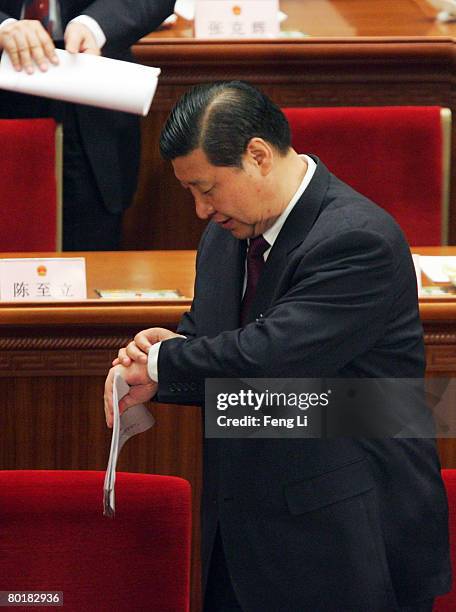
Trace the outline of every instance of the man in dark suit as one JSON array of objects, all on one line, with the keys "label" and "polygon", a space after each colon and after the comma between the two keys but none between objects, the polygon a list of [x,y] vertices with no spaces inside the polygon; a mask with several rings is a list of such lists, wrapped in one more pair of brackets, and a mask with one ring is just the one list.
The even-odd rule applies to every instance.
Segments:
[{"label": "man in dark suit", "polygon": [[[63,250],[115,250],[119,248],[123,212],[130,203],[136,187],[139,164],[140,144],[139,119],[132,115],[87,106],[66,104],[0,90],[0,118],[54,117],[64,127],[64,175]],[[30,72],[36,69],[46,70],[50,63],[58,61],[54,52],[54,44],[75,53],[80,52],[104,55],[108,57],[130,61],[134,60],[128,48],[141,37],[154,29],[173,11],[174,0],[45,0],[29,14],[34,1],[0,0],[0,47],[9,53],[16,67]],[[51,12],[42,20],[49,31],[35,18],[43,7]]]},{"label": "man in dark suit", "polygon": [[[141,332],[121,351],[106,381],[106,412],[108,425],[112,425],[112,378],[117,370],[132,387],[120,405],[121,410],[154,396],[164,402],[203,403],[202,385],[206,378],[423,378],[425,367],[422,329],[418,312],[416,280],[409,248],[399,227],[387,213],[335,177],[316,157],[298,155],[290,146],[289,126],[283,114],[267,97],[246,83],[235,82],[196,87],[180,98],[161,135],[161,155],[172,162],[177,179],[194,194],[197,216],[210,221],[198,249],[195,294],[192,306],[179,325],[178,334],[157,327]],[[206,612],[387,612],[401,610],[430,612],[435,596],[449,590],[450,574],[446,499],[434,439],[340,437],[335,439],[205,439],[202,517],[202,554]],[[262,241],[261,266],[254,266],[253,253]],[[427,416],[425,403],[414,406],[420,418]]]}]

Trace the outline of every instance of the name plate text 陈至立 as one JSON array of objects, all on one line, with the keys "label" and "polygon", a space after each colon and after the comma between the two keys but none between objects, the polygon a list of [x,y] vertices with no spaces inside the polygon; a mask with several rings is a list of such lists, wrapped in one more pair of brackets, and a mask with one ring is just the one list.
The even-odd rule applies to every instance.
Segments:
[{"label": "name plate text \u9648\u81f3\u7acb", "polygon": [[74,258],[22,258],[0,259],[0,301],[19,302],[66,300],[83,300],[87,298],[85,258],[76,257]]}]

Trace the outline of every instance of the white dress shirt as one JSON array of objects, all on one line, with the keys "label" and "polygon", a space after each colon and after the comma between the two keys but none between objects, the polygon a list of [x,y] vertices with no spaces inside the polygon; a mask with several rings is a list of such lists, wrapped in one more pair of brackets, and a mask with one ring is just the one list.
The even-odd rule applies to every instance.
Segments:
[{"label": "white dress shirt", "polygon": [[[263,256],[266,261],[271,249],[279,234],[288,216],[301,197],[308,186],[317,168],[316,162],[310,157],[306,155],[299,156],[307,162],[307,169],[302,181],[288,205],[277,219],[271,228],[264,232],[263,236],[271,246],[265,252]],[[158,382],[158,358],[161,342],[158,342],[149,349],[147,366],[149,376],[153,381]],[[244,288],[243,292],[245,292],[247,279],[245,273],[244,278]]]},{"label": "white dress shirt", "polygon": [[[94,37],[99,48],[101,49],[106,42],[106,36],[96,20],[86,15],[80,15],[68,23],[78,22],[88,27]],[[61,20],[60,3],[56,0],[50,0],[49,11],[50,9],[50,19],[53,23],[53,29],[52,36],[54,40],[61,40],[64,38],[64,34]],[[9,17],[0,24],[0,29],[10,23],[13,23],[18,20]],[[21,14],[21,18],[23,18],[25,11],[25,6],[24,4]]]},{"label": "white dress shirt", "polygon": [[288,216],[303,194],[310,182],[317,168],[316,162],[310,157],[306,155],[299,155],[299,157],[307,162],[307,169],[302,181],[290,202],[272,226],[262,234],[270,246],[263,256],[266,262],[272,247],[276,240]]}]

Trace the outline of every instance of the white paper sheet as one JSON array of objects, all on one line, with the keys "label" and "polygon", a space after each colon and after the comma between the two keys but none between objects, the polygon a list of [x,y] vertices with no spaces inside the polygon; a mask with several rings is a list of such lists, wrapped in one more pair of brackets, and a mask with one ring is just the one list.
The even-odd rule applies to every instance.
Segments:
[{"label": "white paper sheet", "polygon": [[428,0],[429,3],[435,8],[446,12],[451,15],[456,15],[456,0]]},{"label": "white paper sheet", "polygon": [[47,72],[42,72],[37,68],[31,76],[23,70],[19,73],[13,68],[8,53],[3,53],[0,66],[0,89],[3,89],[65,101],[111,109],[145,116],[148,112],[156,90],[160,69],[118,60],[86,54],[71,54],[66,51],[57,49],[56,52],[59,58],[59,66],[50,65]]},{"label": "white paper sheet", "polygon": [[421,272],[420,255],[418,254],[412,254],[412,256],[417,282],[417,291],[419,296],[421,295],[422,291],[422,283]]},{"label": "white paper sheet", "polygon": [[456,272],[456,257],[448,256],[426,256],[420,255],[420,264],[422,272],[431,280],[434,282],[449,282],[448,269],[454,269]]},{"label": "white paper sheet", "polygon": [[120,375],[116,374],[114,378],[113,389],[113,427],[110,453],[104,482],[103,495],[103,514],[108,517],[113,518],[115,514],[115,487],[117,459],[123,446],[128,439],[137,434],[144,432],[154,425],[155,420],[147,408],[142,404],[137,405],[130,408],[121,415],[119,415],[119,401],[129,392],[129,385],[124,381]]}]

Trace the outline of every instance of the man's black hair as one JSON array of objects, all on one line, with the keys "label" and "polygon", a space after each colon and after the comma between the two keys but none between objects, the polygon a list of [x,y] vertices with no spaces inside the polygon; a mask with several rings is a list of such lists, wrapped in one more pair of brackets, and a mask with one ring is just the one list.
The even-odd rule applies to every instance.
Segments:
[{"label": "man's black hair", "polygon": [[262,138],[277,149],[283,155],[287,153],[291,143],[290,129],[286,118],[278,106],[260,91],[247,83],[238,81],[199,85],[194,87],[180,98],[171,112],[161,134],[160,141],[160,151],[163,158],[168,161],[186,155],[199,148],[203,150],[211,164],[218,166],[230,166],[241,167],[243,155],[250,140],[255,137]]}]

